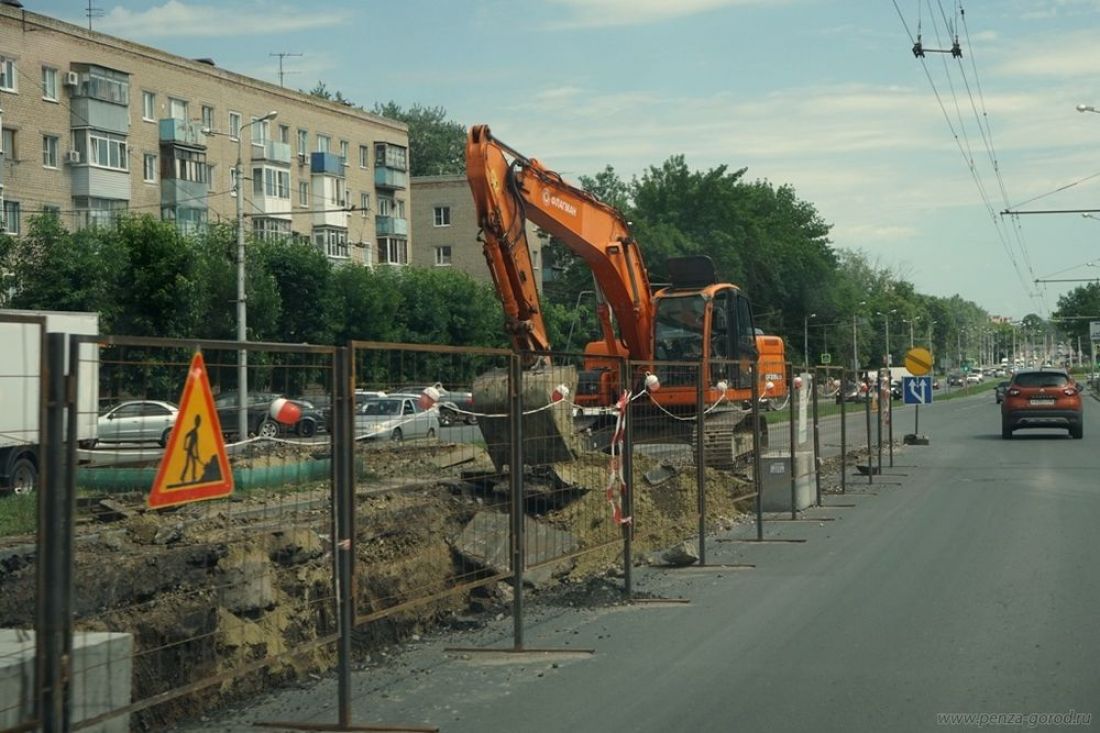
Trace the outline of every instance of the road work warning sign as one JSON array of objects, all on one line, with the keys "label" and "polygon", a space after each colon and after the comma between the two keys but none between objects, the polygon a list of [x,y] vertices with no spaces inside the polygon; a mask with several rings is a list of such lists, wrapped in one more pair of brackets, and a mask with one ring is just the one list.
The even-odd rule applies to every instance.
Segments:
[{"label": "road work warning sign", "polygon": [[179,411],[148,498],[148,505],[154,508],[178,505],[202,500],[229,496],[233,490],[233,477],[229,467],[220,425],[201,352],[196,352],[191,362],[179,405]]}]

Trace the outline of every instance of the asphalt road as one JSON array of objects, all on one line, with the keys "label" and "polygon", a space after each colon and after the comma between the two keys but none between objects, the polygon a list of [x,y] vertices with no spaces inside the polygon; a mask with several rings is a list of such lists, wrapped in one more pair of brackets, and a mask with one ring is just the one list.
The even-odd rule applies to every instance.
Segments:
[{"label": "asphalt road", "polygon": [[[545,608],[533,612],[526,634],[526,647],[594,648],[595,655],[518,657],[445,654],[445,643],[510,647],[512,630],[507,618],[473,634],[419,641],[396,660],[355,674],[355,723],[433,724],[448,732],[539,731],[923,731],[943,728],[939,713],[1020,714],[1021,729],[1045,714],[1092,714],[1092,727],[1100,727],[1100,531],[1100,403],[1087,402],[1084,440],[1070,440],[1063,431],[1022,431],[1010,442],[999,438],[999,410],[988,393],[922,408],[921,424],[933,445],[898,450],[894,468],[848,497],[828,496],[826,507],[807,514],[832,521],[768,524],[767,538],[804,539],[805,543],[712,543],[707,552],[710,563],[752,563],[753,569],[644,570],[635,585],[645,593],[690,599],[690,604],[577,609]],[[208,720],[200,730],[251,730],[253,720],[335,721],[335,684],[326,679],[310,689],[284,692],[217,724]],[[745,525],[723,539],[754,535]]]}]

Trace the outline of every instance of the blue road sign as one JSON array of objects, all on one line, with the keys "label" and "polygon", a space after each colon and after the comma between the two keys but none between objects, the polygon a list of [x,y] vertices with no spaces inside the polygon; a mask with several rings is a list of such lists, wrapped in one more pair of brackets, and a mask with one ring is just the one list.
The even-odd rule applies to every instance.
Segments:
[{"label": "blue road sign", "polygon": [[932,376],[924,376],[922,377],[903,377],[903,392],[904,404],[929,404],[933,402]]}]

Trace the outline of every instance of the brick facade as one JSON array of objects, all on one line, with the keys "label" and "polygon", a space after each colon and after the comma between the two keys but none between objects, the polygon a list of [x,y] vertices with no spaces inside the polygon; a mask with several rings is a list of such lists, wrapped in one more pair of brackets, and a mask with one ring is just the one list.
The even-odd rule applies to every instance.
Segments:
[{"label": "brick facade", "polygon": [[[449,266],[460,270],[483,282],[491,283],[490,271],[483,255],[483,246],[478,240],[478,228],[474,203],[466,177],[462,175],[445,176],[425,176],[412,179],[411,192],[415,201],[411,225],[416,237],[417,245],[414,253],[413,264],[424,267]],[[527,236],[536,272],[536,281],[540,290],[542,285],[542,242],[537,227],[527,222]],[[440,248],[450,247],[449,262],[442,262],[447,258],[440,255]]]}]

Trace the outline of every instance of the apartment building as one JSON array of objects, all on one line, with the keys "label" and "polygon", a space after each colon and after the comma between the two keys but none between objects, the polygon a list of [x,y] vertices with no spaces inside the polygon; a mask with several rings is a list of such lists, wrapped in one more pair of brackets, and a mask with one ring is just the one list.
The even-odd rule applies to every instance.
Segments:
[{"label": "apartment building", "polygon": [[[334,262],[405,265],[411,262],[408,135],[406,124],[224,70],[208,59],[191,60],[24,10],[11,0],[0,0],[0,187],[5,231],[17,235],[24,231],[30,214],[56,214],[71,228],[107,223],[121,212],[150,213],[175,222],[183,231],[193,231],[215,221],[235,223],[239,194],[245,229],[260,237],[293,237],[318,247]],[[239,185],[235,175],[238,159],[242,173]]]},{"label": "apartment building", "polygon": [[[491,284],[491,275],[483,253],[483,245],[478,240],[478,225],[474,203],[467,179],[464,175],[443,175],[439,176],[419,176],[412,179],[411,198],[415,201],[411,222],[417,243],[412,264],[423,267],[452,267],[467,273],[477,280]],[[542,287],[542,239],[540,231],[531,222],[527,222],[527,236],[538,288]]]}]

